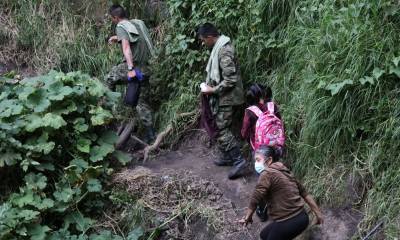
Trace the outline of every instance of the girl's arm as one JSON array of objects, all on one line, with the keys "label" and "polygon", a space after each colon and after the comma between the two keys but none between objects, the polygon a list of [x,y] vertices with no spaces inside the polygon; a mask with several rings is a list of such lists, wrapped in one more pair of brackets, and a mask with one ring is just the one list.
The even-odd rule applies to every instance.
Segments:
[{"label": "girl's arm", "polygon": [[323,224],[324,221],[322,213],[320,209],[315,201],[312,196],[308,194],[304,198],[305,202],[309,205],[311,209],[314,213],[316,216],[317,220],[317,224]]}]

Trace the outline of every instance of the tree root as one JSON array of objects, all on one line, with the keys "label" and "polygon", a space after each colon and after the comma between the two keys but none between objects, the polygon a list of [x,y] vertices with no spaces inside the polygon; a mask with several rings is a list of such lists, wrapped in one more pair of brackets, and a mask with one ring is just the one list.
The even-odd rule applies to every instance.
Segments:
[{"label": "tree root", "polygon": [[[144,154],[143,163],[145,163],[148,159],[151,152],[157,149],[162,142],[164,138],[170,134],[173,130],[173,125],[171,122],[162,132],[157,135],[155,142],[151,145],[146,146],[146,147],[144,150]],[[198,109],[197,111],[196,109],[195,111],[178,114],[176,117],[177,120],[179,118],[191,116],[199,113]]]},{"label": "tree root", "polygon": [[126,124],[122,123],[118,130],[118,133],[119,137],[115,145],[115,148],[120,150],[130,137],[131,133],[133,130],[135,125],[135,121],[133,120],[131,121],[130,121]]}]

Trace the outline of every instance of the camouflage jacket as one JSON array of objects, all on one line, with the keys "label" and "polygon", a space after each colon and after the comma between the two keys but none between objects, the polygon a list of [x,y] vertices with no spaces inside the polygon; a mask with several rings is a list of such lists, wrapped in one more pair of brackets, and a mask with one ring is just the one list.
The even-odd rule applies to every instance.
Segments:
[{"label": "camouflage jacket", "polygon": [[221,80],[219,84],[215,82],[211,82],[211,86],[216,87],[216,91],[211,97],[216,101],[212,101],[214,106],[215,107],[219,106],[236,105],[240,105],[244,103],[243,86],[237,61],[234,51],[234,48],[231,43],[229,43],[222,47],[218,54],[219,65],[221,77]]}]

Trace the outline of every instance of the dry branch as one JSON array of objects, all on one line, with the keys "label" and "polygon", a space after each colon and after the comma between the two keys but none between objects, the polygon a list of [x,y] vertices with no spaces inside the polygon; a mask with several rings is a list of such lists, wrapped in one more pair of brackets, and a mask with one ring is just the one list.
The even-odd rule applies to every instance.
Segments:
[{"label": "dry branch", "polygon": [[[162,142],[165,137],[173,130],[173,126],[172,121],[165,129],[165,130],[158,134],[155,141],[152,145],[147,146],[144,150],[144,157],[143,162],[146,162],[149,157],[149,154],[153,151],[157,149]],[[198,113],[198,110],[194,110],[196,111],[182,113],[177,115],[176,118],[177,119],[194,115]]]}]

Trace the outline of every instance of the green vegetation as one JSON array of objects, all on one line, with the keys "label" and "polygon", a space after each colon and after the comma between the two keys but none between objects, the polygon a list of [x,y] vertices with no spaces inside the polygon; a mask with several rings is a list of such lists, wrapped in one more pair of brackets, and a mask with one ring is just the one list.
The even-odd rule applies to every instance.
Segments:
[{"label": "green vegetation", "polygon": [[99,214],[99,210],[105,205],[103,200],[107,195],[102,186],[113,171],[117,159],[123,164],[130,160],[124,153],[114,150],[117,134],[104,128],[113,118],[110,109],[117,101],[119,94],[111,92],[99,81],[79,72],[66,74],[51,72],[47,75],[24,79],[19,83],[11,83],[6,79],[2,79],[0,86],[0,171],[2,178],[2,203],[0,207],[0,239],[21,239],[25,237],[34,239],[63,239],[86,239],[86,233],[91,233],[90,239],[97,239],[101,236],[112,235],[108,232],[104,232],[99,235],[89,231],[93,226],[94,221],[89,216]]},{"label": "green vegetation", "polygon": [[[400,89],[399,85],[400,71],[400,4],[395,0],[351,0],[347,1],[309,0],[302,1],[288,0],[201,0],[166,0],[169,14],[161,21],[159,17],[149,16],[148,5],[145,1],[123,0],[123,4],[130,7],[132,13],[151,21],[151,26],[157,26],[153,32],[159,43],[159,53],[154,65],[155,75],[151,84],[159,102],[154,102],[155,106],[159,106],[158,119],[161,128],[170,122],[177,113],[190,111],[197,107],[198,85],[204,78],[204,69],[208,53],[195,38],[195,27],[206,21],[214,22],[223,33],[233,38],[241,65],[242,76],[246,85],[257,82],[271,85],[284,117],[288,140],[289,156],[287,160],[317,198],[326,205],[337,206],[347,201],[345,193],[349,178],[355,181],[361,196],[351,203],[364,211],[365,215],[359,229],[361,235],[381,218],[385,221],[384,230],[387,240],[400,236],[400,188],[398,184],[400,180]],[[106,9],[108,1],[94,1],[79,5],[64,1],[45,1],[7,0],[0,3],[2,14],[0,28],[1,59],[15,59],[20,62],[24,62],[40,71],[55,69],[67,72],[78,70],[101,78],[120,58],[117,48],[110,48],[105,43],[106,37],[111,34],[111,28],[104,21],[101,9],[98,17],[86,17],[93,7]],[[36,171],[25,179],[27,183],[16,180],[21,187],[38,195],[41,201],[50,197],[58,188],[48,186],[52,181],[45,173],[42,178]],[[49,115],[49,127],[40,126],[40,134],[23,136],[24,146],[29,137],[39,138],[43,145],[39,153],[40,158],[51,146],[47,143],[60,141],[51,134],[43,134],[60,124],[54,126]],[[19,159],[26,147],[18,147],[14,155],[22,179],[38,166],[32,165],[38,153],[33,154],[33,160]],[[13,118],[33,116],[37,113],[13,94],[11,99],[24,107],[5,110]],[[38,216],[33,214],[29,216],[21,216],[21,221],[13,229],[24,229],[33,231],[30,224]],[[29,177],[45,179],[42,190],[38,185],[34,192],[29,184]],[[21,208],[35,212],[38,206],[19,205],[9,200],[10,209]],[[18,129],[26,134],[26,126],[21,123],[10,130],[11,136],[19,136]],[[38,230],[47,231],[53,223],[44,222]],[[86,154],[70,144],[73,153]],[[62,170],[71,159],[67,159],[61,169],[55,166],[55,172]],[[44,206],[49,215],[53,214],[53,208]],[[48,104],[45,100],[36,107],[40,109]],[[46,110],[41,114],[54,114],[54,109]],[[66,120],[62,130],[73,123]],[[1,95],[1,101],[10,97]],[[26,165],[27,173],[20,170]],[[56,205],[58,199],[52,199]]]},{"label": "green vegetation", "polygon": [[309,190],[324,203],[333,206],[346,201],[345,190],[350,177],[357,180],[362,195],[360,200],[352,203],[365,210],[365,215],[360,227],[360,232],[368,229],[382,217],[385,221],[386,238],[391,239],[400,235],[399,217],[400,193],[399,182],[400,164],[397,160],[400,155],[400,113],[399,86],[400,70],[399,61],[400,5],[392,1],[370,1],[366,0],[344,1],[278,1],[274,0],[252,1],[229,0],[219,1],[169,0],[170,18],[166,26],[165,46],[158,60],[158,79],[171,79],[158,86],[169,94],[169,101],[162,106],[164,112],[161,118],[167,122],[176,111],[186,111],[196,105],[197,87],[204,77],[205,55],[195,38],[195,29],[198,24],[209,21],[220,27],[222,33],[234,38],[245,83],[261,82],[272,86],[275,98],[282,110],[289,140],[289,161],[297,174],[301,175]]}]

